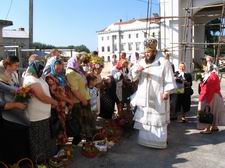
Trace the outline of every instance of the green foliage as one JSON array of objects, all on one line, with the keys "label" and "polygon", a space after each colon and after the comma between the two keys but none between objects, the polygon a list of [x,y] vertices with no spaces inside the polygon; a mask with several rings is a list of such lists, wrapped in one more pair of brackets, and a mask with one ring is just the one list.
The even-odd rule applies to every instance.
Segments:
[{"label": "green foliage", "polygon": [[207,25],[206,23],[205,30],[205,35],[207,42],[217,42],[218,40],[218,35],[215,34],[219,33],[220,29],[220,25],[218,24],[221,24],[221,20],[217,18],[217,19],[210,21]]},{"label": "green foliage", "polygon": [[211,48],[209,47],[205,49],[205,54],[207,55],[214,56],[214,48]]},{"label": "green foliage", "polygon": [[76,46],[72,45],[70,45],[66,48],[71,49],[75,49]]},{"label": "green foliage", "polygon": [[[206,24],[205,29],[205,33],[206,41],[209,43],[217,43],[219,40],[220,27],[221,21],[218,17],[217,19],[215,19]],[[207,55],[216,56],[217,54],[217,49],[218,45],[208,45],[206,49],[205,50],[205,54]],[[225,53],[225,47],[223,44],[221,47],[221,53]]]},{"label": "green foliage", "polygon": [[55,46],[41,43],[39,42],[34,42],[33,44],[33,48],[36,49],[52,49],[57,48]]},{"label": "green foliage", "polygon": [[78,46],[74,46],[74,49],[78,52],[83,52],[90,53],[90,51],[86,46],[82,44],[83,45]]},{"label": "green foliage", "polygon": [[70,45],[66,47],[64,46],[57,47],[52,45],[45,44],[38,42],[34,42],[33,44],[33,48],[36,49],[52,49],[56,48],[65,49],[75,49],[75,51],[79,52],[83,52],[90,53],[90,50],[84,45],[83,44],[78,46]]},{"label": "green foliage", "polygon": [[196,81],[202,81],[203,80],[203,76],[202,73],[197,73],[196,76]]}]

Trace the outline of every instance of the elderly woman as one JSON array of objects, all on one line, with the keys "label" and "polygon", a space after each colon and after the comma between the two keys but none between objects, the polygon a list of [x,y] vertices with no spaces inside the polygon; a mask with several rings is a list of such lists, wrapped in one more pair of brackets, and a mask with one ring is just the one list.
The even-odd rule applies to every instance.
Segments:
[{"label": "elderly woman", "polygon": [[56,142],[53,141],[55,140],[51,140],[50,134],[49,117],[50,119],[51,109],[51,105],[56,106],[57,102],[53,99],[51,98],[48,84],[41,77],[44,66],[42,62],[35,60],[29,65],[23,84],[24,86],[28,86],[30,87],[33,94],[32,98],[31,99],[28,104],[28,115],[31,123],[29,129],[29,138],[31,157],[34,161],[42,162],[53,155],[56,149]]},{"label": "elderly woman", "polygon": [[198,111],[204,111],[204,110],[208,105],[210,107],[210,111],[213,115],[213,120],[212,124],[210,124],[198,123],[198,128],[201,129],[205,129],[199,133],[206,134],[210,134],[214,132],[218,132],[219,131],[218,126],[224,126],[225,124],[225,110],[223,100],[220,89],[220,82],[219,78],[217,74],[218,72],[214,65],[209,62],[207,62],[207,72],[205,72],[205,75],[203,80],[200,84],[200,88],[199,101]]},{"label": "elderly woman", "polygon": [[177,86],[181,86],[184,92],[177,94],[176,105],[176,113],[181,115],[180,116],[179,122],[183,123],[187,122],[186,116],[189,111],[190,111],[191,103],[191,96],[193,93],[193,91],[191,87],[192,85],[192,78],[191,74],[186,72],[186,67],[184,63],[180,63],[179,66],[179,71],[175,72],[175,78]]},{"label": "elderly woman", "polygon": [[65,123],[66,117],[65,118],[66,112],[66,107],[67,105],[68,109],[72,107],[73,106],[73,102],[71,99],[72,96],[70,90],[69,90],[62,73],[63,67],[63,63],[60,59],[55,59],[50,66],[50,72],[45,78],[49,86],[51,95],[58,103],[56,108],[52,108],[51,113],[51,130],[52,136],[57,138],[57,143],[60,144],[64,144],[67,142],[66,125]]},{"label": "elderly woman", "polygon": [[[74,104],[72,111],[72,118],[79,120],[79,123],[81,128],[81,132],[80,136],[87,139],[88,140],[92,139],[93,134],[94,136],[95,128],[95,119],[94,115],[91,111],[90,100],[90,96],[87,87],[87,83],[86,78],[83,72],[80,67],[80,60],[75,57],[77,56],[72,56],[68,61],[66,72],[66,77],[74,96],[73,98]],[[77,139],[78,142],[79,138],[77,134],[75,140]]]},{"label": "elderly woman", "polygon": [[46,75],[50,73],[51,68],[50,67],[53,61],[60,58],[60,55],[63,53],[61,51],[57,49],[53,49],[50,53],[48,59],[47,57],[47,61],[43,71],[43,74]]},{"label": "elderly woman", "polygon": [[[29,157],[28,138],[28,127],[29,123],[26,116],[24,109],[27,107],[25,103],[16,102],[14,99],[16,90],[16,86],[18,86],[18,81],[16,73],[19,63],[19,58],[15,57],[9,57],[5,59],[0,62],[0,96],[1,112],[0,116],[1,124],[0,126],[1,132],[0,152],[2,155],[0,159],[6,163],[11,164],[24,157]],[[17,152],[14,152],[16,148]]]}]

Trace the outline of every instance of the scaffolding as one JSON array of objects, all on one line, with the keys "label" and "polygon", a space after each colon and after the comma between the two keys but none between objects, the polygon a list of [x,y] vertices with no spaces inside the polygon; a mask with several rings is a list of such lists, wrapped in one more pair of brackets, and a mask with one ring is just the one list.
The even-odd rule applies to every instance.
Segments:
[{"label": "scaffolding", "polygon": [[225,24],[224,18],[225,12],[225,0],[224,1],[222,8],[221,18],[219,19],[221,19],[220,30],[220,34],[218,40],[218,45],[217,49],[216,62],[217,66],[219,63],[219,59],[221,52],[221,45],[222,39],[224,32],[224,28],[225,27],[221,26]]},{"label": "scaffolding", "polygon": [[[182,44],[182,51],[180,59],[181,62],[184,62],[185,57],[187,54],[187,46],[188,48],[187,42],[190,40],[192,41],[192,37],[191,35],[191,39],[189,39],[189,35],[190,33],[192,34],[192,29],[188,28],[190,27],[185,27],[185,29],[183,31],[182,41],[181,46]],[[188,0],[187,3],[187,7],[189,8],[185,8],[185,25],[189,25],[193,23],[192,22],[191,17],[192,19],[193,12],[190,8],[193,4],[192,5],[192,0]]]},{"label": "scaffolding", "polygon": [[[187,57],[188,51],[190,54],[190,50],[194,51],[195,50],[199,50],[204,48],[198,47],[195,46],[202,45],[210,45],[217,46],[217,52],[215,56],[217,58],[215,59],[217,64],[219,63],[219,59],[221,54],[221,46],[225,45],[225,43],[222,39],[224,35],[225,23],[225,18],[224,20],[225,14],[225,0],[223,2],[223,3],[211,5],[201,6],[193,6],[193,0],[187,0],[187,4],[185,9],[184,7],[183,10],[185,10],[185,16],[169,16],[161,17],[161,19],[171,19],[175,18],[180,19],[184,19],[184,24],[179,25],[182,29],[182,37],[179,42],[175,43],[172,40],[172,44],[174,44],[179,45],[180,57],[180,61],[184,61],[185,57],[186,55]],[[200,42],[194,42],[192,38],[193,38],[192,33],[194,25],[195,26],[202,26],[202,25],[210,27],[213,26],[220,26],[220,29],[218,38],[218,42],[209,43],[204,41]],[[208,14],[200,15],[202,14],[197,14],[193,16],[193,10],[196,9],[214,8],[218,8],[219,7],[223,8],[221,14]],[[210,17],[214,18],[216,17],[220,18],[221,22],[222,23],[214,24],[209,24],[197,23],[197,24],[193,22],[193,19],[200,17],[206,17],[210,18]],[[176,47],[172,47],[172,51],[173,49],[178,47]],[[192,59],[191,55],[189,59]]]},{"label": "scaffolding", "polygon": [[[193,0],[188,0],[184,3],[186,3],[184,10],[184,16],[180,15],[176,16],[173,14],[173,9],[171,9],[171,16],[168,16],[166,13],[168,10],[165,3],[171,2],[171,6],[173,6],[173,1],[160,1],[160,7],[164,8],[161,12],[161,8],[159,9],[162,16],[154,17],[154,19],[158,19],[160,24],[161,30],[165,33],[161,35],[161,41],[162,48],[168,48],[173,54],[173,51],[179,51],[178,62],[185,61],[185,59],[190,58],[190,63],[192,63],[192,55],[195,50],[203,50],[208,45],[212,45],[216,48],[217,46],[217,51],[215,56],[216,58],[216,63],[218,64],[221,53],[221,46],[225,46],[225,42],[221,40],[224,35],[225,23],[224,17],[225,13],[225,0],[222,2],[217,4],[198,6],[193,6]],[[218,38],[218,42],[205,42],[205,40],[199,42],[193,41],[193,28],[199,26],[205,26],[209,27],[216,26],[220,26],[220,29]],[[166,25],[167,20],[171,20],[172,22],[175,20],[182,23],[178,23],[180,36],[178,42],[174,42],[173,33],[171,37],[165,34],[169,30],[165,27],[169,24]],[[215,18],[220,18],[221,22],[217,24],[201,23],[196,23],[195,20],[202,17],[206,17],[210,19],[207,20],[212,20]],[[151,12],[152,0],[147,0],[148,4],[147,13],[147,17],[151,16]],[[219,13],[208,12],[205,10],[206,14],[202,13],[204,9],[208,9],[212,11],[215,10],[222,10],[221,14]],[[148,20],[146,24],[146,33],[149,32],[150,34],[150,21]],[[167,39],[172,37],[171,42],[169,47],[167,47],[168,43]],[[194,14],[193,10],[198,10],[201,11]],[[150,10],[150,15],[148,14]]]}]

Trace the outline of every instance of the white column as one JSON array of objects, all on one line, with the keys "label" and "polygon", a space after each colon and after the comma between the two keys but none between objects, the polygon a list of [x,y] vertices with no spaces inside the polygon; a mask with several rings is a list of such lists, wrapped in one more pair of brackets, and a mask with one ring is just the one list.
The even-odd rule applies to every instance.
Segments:
[{"label": "white column", "polygon": [[[199,26],[195,26],[194,29],[194,38],[195,36],[194,40],[196,40],[193,42],[198,43],[203,43],[205,40],[205,26],[203,25],[197,25]],[[194,61],[198,63],[201,63],[201,58],[205,57],[204,56],[204,45],[195,45],[194,56]]]},{"label": "white column", "polygon": [[174,63],[176,71],[179,63],[179,19],[175,17],[179,16],[179,0],[160,0],[160,15],[162,18],[161,17],[160,34],[160,43],[161,49],[167,48],[171,53],[171,61]]}]

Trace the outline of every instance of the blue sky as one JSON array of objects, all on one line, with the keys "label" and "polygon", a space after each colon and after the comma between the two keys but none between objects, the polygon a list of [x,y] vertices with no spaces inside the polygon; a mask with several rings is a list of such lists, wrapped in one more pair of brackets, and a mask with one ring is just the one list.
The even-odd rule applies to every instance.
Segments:
[{"label": "blue sky", "polygon": [[[110,24],[119,20],[120,19],[126,20],[134,18],[141,18],[146,17],[147,7],[147,0],[34,0],[34,42],[41,42],[47,44],[51,44],[57,46],[79,45],[83,44],[87,46],[90,50],[97,50],[97,36],[96,31],[100,30],[104,28]],[[7,27],[7,29],[16,29],[20,27],[25,27],[26,31],[28,31],[28,18],[29,0],[5,0],[0,0],[0,19],[5,19],[12,20],[14,25],[10,27]],[[153,0],[153,8],[152,13],[157,12],[158,10],[158,0]],[[12,1],[11,10],[10,7],[11,1]]]}]

